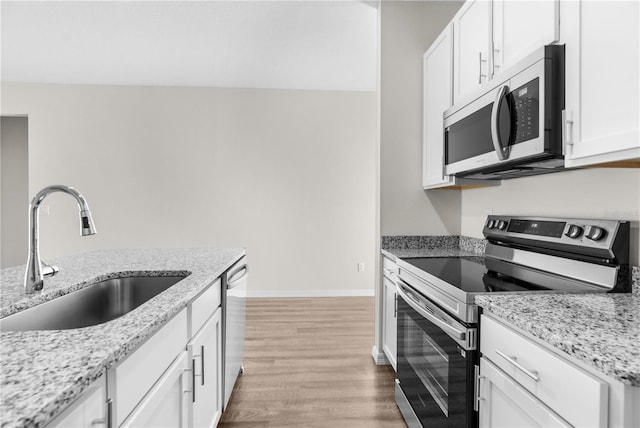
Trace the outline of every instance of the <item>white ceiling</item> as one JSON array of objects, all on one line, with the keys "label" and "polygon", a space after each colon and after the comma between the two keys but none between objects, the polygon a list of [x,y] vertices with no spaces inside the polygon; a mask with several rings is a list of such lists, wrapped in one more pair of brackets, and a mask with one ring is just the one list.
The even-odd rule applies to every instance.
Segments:
[{"label": "white ceiling", "polygon": [[0,5],[1,21],[1,81],[92,84],[198,86],[373,91],[376,86],[376,63],[377,17],[376,2],[349,1],[11,1],[2,0]]}]

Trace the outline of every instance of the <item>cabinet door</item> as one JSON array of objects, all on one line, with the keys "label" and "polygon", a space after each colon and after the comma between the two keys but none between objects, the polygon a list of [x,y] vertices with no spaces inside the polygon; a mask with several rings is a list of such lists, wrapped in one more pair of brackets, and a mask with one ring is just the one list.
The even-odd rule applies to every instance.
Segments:
[{"label": "cabinet door", "polygon": [[192,421],[192,426],[197,428],[208,427],[216,427],[222,413],[222,353],[221,330],[221,311],[219,307],[192,340],[188,347],[191,362],[195,375]]},{"label": "cabinet door", "polygon": [[423,123],[423,185],[424,189],[440,187],[452,184],[453,179],[444,175],[444,149],[443,112],[451,106],[453,100],[452,81],[453,77],[452,70],[453,26],[449,25],[434,42],[424,56],[423,61],[424,84],[423,89],[424,112]]},{"label": "cabinet door", "polygon": [[189,407],[191,395],[189,389],[189,362],[187,352],[183,351],[176,359],[121,426],[122,427],[187,427],[189,419]]},{"label": "cabinet door", "polygon": [[105,404],[106,391],[105,378],[103,377],[96,381],[88,388],[83,393],[78,399],[46,426],[52,428],[58,427],[63,428],[84,428],[107,427],[107,420]]},{"label": "cabinet door", "polygon": [[116,426],[120,425],[131,413],[172,363],[179,354],[184,351],[188,338],[187,310],[185,308],[163,326],[136,350],[114,369],[109,369],[115,376],[113,384],[109,383],[109,395],[114,401],[114,417]]},{"label": "cabinet door", "polygon": [[480,428],[493,428],[502,427],[506,428],[519,427],[570,427],[570,425],[534,397],[527,392],[517,383],[482,356],[480,364],[479,424]]},{"label": "cabinet door", "polygon": [[[639,13],[640,3],[636,1],[581,1],[581,2],[561,2],[561,13],[563,18],[562,37],[566,44],[566,105],[564,133],[566,148],[566,165],[571,167],[630,160],[640,158],[639,109]],[[571,28],[565,32],[565,21]]]},{"label": "cabinet door", "polygon": [[493,0],[493,37],[492,76],[500,72],[500,71],[513,65],[540,47],[557,42],[560,34],[559,0],[539,0],[531,1]]},{"label": "cabinet door", "polygon": [[397,297],[395,284],[383,275],[384,290],[383,309],[384,313],[383,332],[383,349],[392,366],[396,370],[397,368],[397,310],[396,301]]},{"label": "cabinet door", "polygon": [[461,98],[478,88],[487,81],[489,66],[490,29],[491,13],[491,2],[483,0],[467,0],[453,19],[454,33],[454,103],[458,102]]}]

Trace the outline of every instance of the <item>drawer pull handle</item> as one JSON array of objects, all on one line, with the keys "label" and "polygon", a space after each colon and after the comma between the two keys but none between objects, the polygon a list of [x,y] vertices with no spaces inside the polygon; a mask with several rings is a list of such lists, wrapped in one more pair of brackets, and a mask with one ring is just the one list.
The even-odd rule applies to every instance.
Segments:
[{"label": "drawer pull handle", "polygon": [[196,401],[196,384],[195,379],[197,375],[195,373],[195,359],[192,359],[192,366],[191,370],[192,376],[192,402],[195,403]]},{"label": "drawer pull handle", "polygon": [[204,357],[205,347],[203,346],[201,346],[201,352],[200,356],[201,360],[201,385],[204,385],[205,383],[205,355]]},{"label": "drawer pull handle", "polygon": [[524,367],[516,361],[516,357],[512,357],[508,356],[496,348],[495,352],[504,359],[511,364],[521,371],[527,376],[536,382],[539,382],[538,372],[536,371],[530,370]]}]

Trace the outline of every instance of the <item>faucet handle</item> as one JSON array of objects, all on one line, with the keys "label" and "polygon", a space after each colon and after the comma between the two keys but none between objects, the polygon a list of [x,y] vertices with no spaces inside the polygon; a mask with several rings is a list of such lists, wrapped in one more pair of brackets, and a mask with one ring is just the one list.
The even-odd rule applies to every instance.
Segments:
[{"label": "faucet handle", "polygon": [[41,270],[42,274],[44,277],[48,277],[53,276],[59,272],[59,268],[58,267],[53,265],[49,265],[43,262],[42,263]]}]

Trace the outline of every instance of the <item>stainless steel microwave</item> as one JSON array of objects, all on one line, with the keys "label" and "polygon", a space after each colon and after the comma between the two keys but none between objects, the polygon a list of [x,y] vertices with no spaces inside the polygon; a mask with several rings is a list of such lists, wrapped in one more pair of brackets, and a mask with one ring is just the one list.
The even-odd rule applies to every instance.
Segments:
[{"label": "stainless steel microwave", "polygon": [[562,117],[565,95],[564,45],[550,45],[542,47],[489,83],[489,87],[483,87],[481,92],[471,96],[444,112],[444,139],[445,175],[479,179],[505,179],[558,171],[564,167],[562,135]]}]

